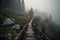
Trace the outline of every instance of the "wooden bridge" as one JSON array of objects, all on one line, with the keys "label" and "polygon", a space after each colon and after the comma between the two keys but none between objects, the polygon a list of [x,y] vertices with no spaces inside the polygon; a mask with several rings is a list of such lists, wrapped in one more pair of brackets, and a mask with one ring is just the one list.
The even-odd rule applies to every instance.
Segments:
[{"label": "wooden bridge", "polygon": [[[17,36],[16,36],[14,40],[48,40],[50,39],[46,36],[48,35],[46,35],[42,32],[41,32],[35,27],[32,26],[32,24],[33,18],[29,23],[24,26],[23,30],[21,30]],[[39,39],[36,33],[36,31],[40,32],[39,36],[40,36]]]}]

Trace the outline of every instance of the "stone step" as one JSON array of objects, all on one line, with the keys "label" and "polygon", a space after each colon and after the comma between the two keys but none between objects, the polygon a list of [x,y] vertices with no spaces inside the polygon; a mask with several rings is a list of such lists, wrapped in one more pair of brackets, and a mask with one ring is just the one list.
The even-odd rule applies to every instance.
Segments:
[{"label": "stone step", "polygon": [[25,35],[22,37],[29,38],[34,38],[36,36],[32,35]]},{"label": "stone step", "polygon": [[34,34],[27,34],[27,36],[34,36]]},{"label": "stone step", "polygon": [[26,40],[36,40],[36,38],[26,38]]},{"label": "stone step", "polygon": [[32,31],[26,31],[26,33],[35,33]]},{"label": "stone step", "polygon": [[29,31],[33,31],[33,29],[26,29]]},{"label": "stone step", "polygon": [[32,29],[32,27],[28,27],[28,29]]}]

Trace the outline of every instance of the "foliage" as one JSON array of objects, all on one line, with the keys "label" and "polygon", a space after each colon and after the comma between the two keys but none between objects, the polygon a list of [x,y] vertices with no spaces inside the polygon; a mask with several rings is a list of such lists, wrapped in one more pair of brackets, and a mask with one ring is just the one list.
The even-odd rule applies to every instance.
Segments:
[{"label": "foliage", "polygon": [[32,7],[28,14],[30,16],[28,17],[33,17],[34,15],[34,14]]},{"label": "foliage", "polygon": [[[6,19],[6,17],[9,18],[14,18],[15,19],[15,23],[23,26],[29,21],[29,18],[27,13],[21,13],[16,11],[10,10],[6,10],[5,12],[4,10],[4,15],[3,15]],[[8,33],[12,34],[13,39],[18,33],[15,29],[12,29],[12,26],[3,26],[5,27],[0,27],[0,34],[8,34]]]},{"label": "foliage", "polygon": [[23,14],[21,14],[14,17],[14,18],[16,21],[16,23],[22,25],[20,24],[24,24],[28,22],[29,18],[28,19],[27,15]]},{"label": "foliage", "polygon": [[[33,25],[35,23],[36,24],[36,28],[41,32],[42,32],[42,26],[46,27],[45,28],[45,32],[48,36],[49,37],[53,39],[55,39],[55,34],[56,36],[55,32],[55,28],[53,27],[55,27],[52,22],[50,25],[49,22],[45,21],[45,22],[38,16],[39,17],[35,17],[34,21],[33,19]],[[43,24],[44,24],[44,25],[43,26]],[[39,33],[39,32],[38,31],[38,33]]]}]

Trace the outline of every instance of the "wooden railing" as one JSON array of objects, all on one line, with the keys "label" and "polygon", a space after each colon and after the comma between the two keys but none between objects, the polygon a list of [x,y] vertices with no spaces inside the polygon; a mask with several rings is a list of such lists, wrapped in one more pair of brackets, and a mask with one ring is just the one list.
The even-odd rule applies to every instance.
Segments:
[{"label": "wooden railing", "polygon": [[22,38],[23,34],[26,32],[27,28],[27,24],[25,24],[24,28],[20,31],[14,39],[14,40],[18,40]]},{"label": "wooden railing", "polygon": [[13,40],[22,40],[22,38],[27,29],[28,24],[32,18],[30,18],[30,19],[24,26],[24,27],[17,35]]},{"label": "wooden railing", "polygon": [[[50,38],[45,33],[39,31],[37,27],[33,26],[33,29],[35,31],[35,35],[37,37],[37,40],[41,40],[41,35],[43,35],[47,40],[50,40]],[[28,23],[27,24],[25,24],[24,28],[19,32],[19,34],[14,38],[14,40],[22,40],[23,35],[24,35],[27,29]],[[37,35],[39,35],[38,37]],[[40,36],[40,37],[39,37]]]},{"label": "wooden railing", "polygon": [[36,33],[35,34],[37,38],[37,40],[41,40],[41,35],[43,35],[47,40],[51,40],[50,39],[45,33],[39,31],[37,27],[33,26],[33,30],[34,29]]}]

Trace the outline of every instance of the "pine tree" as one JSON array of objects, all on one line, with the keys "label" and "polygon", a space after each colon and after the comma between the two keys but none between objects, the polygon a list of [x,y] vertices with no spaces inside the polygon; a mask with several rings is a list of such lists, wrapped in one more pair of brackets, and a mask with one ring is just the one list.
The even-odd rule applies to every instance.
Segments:
[{"label": "pine tree", "polygon": [[34,16],[33,8],[31,8],[31,10],[29,12],[29,16],[32,17]]},{"label": "pine tree", "polygon": [[26,11],[25,10],[25,7],[24,0],[22,0],[21,7],[22,12]]}]

